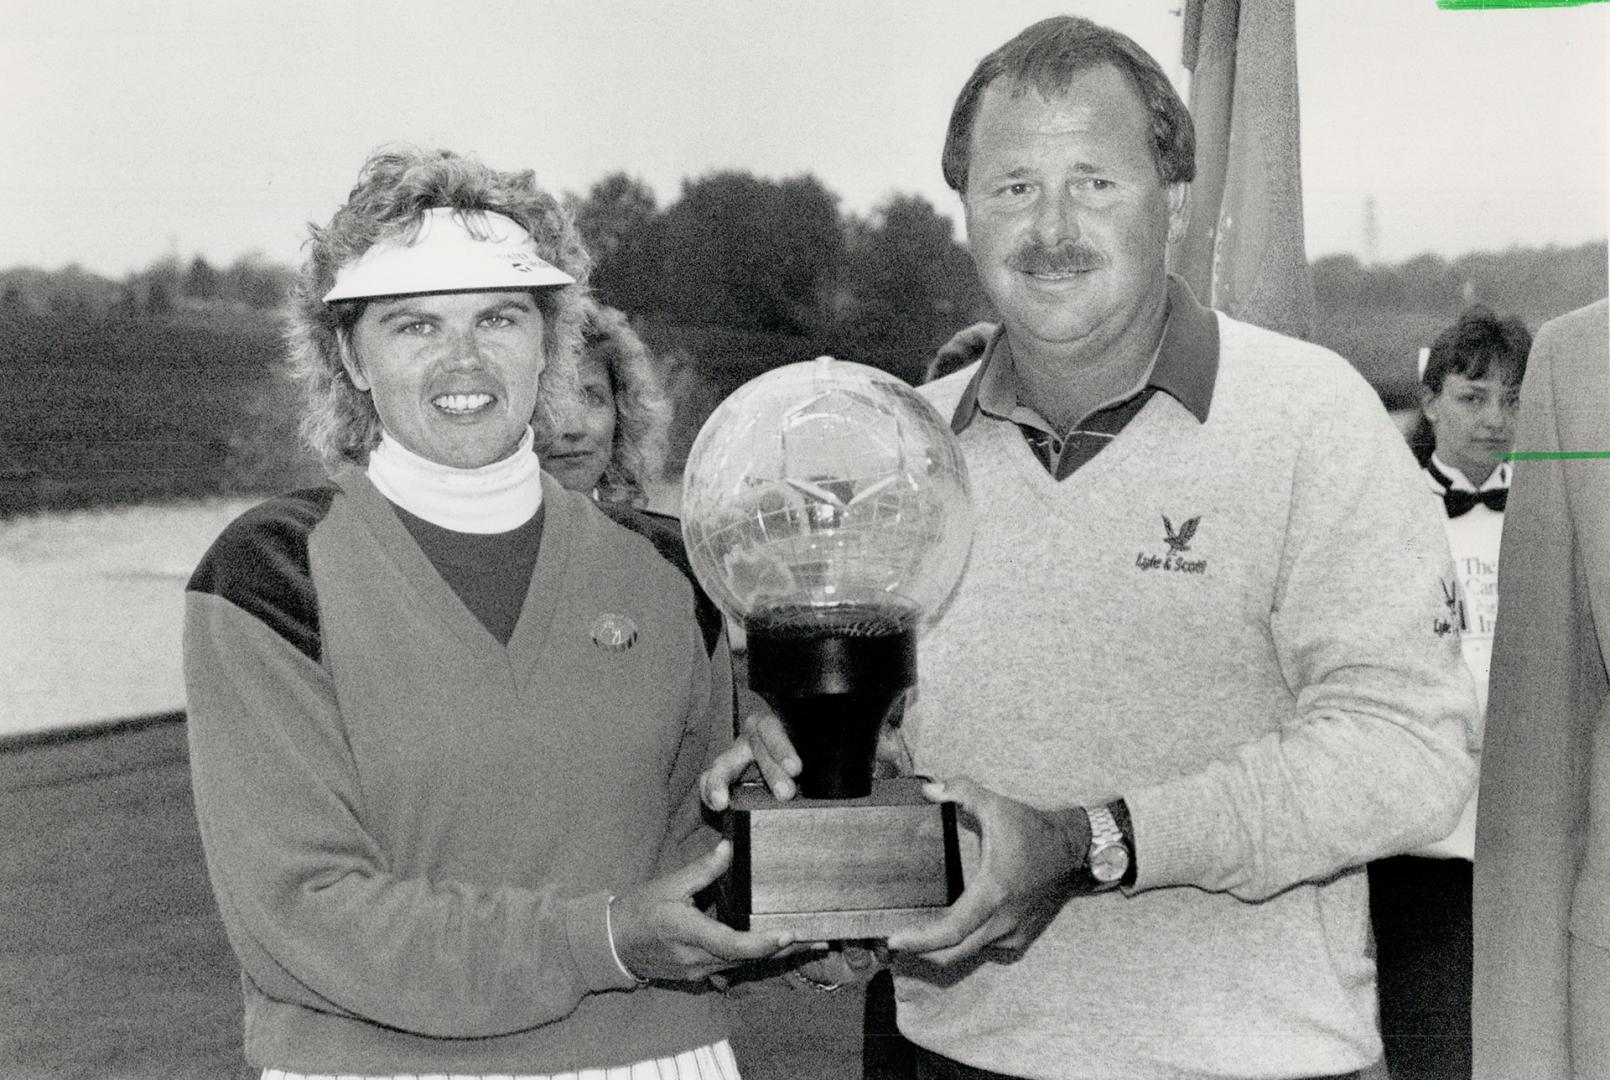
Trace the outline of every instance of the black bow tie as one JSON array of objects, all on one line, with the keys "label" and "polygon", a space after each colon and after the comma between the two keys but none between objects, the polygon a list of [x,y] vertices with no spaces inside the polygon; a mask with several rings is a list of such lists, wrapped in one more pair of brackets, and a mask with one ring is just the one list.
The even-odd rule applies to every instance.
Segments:
[{"label": "black bow tie", "polygon": [[1425,467],[1435,481],[1443,488],[1442,497],[1444,501],[1446,515],[1451,519],[1463,516],[1480,504],[1496,512],[1505,512],[1509,488],[1496,488],[1478,492],[1455,490],[1451,487],[1453,481],[1432,462],[1427,460]]},{"label": "black bow tie", "polygon": [[1476,505],[1481,504],[1496,512],[1502,512],[1506,509],[1508,488],[1498,488],[1479,492],[1445,490],[1442,495],[1447,516],[1451,519],[1460,517],[1472,510]]}]

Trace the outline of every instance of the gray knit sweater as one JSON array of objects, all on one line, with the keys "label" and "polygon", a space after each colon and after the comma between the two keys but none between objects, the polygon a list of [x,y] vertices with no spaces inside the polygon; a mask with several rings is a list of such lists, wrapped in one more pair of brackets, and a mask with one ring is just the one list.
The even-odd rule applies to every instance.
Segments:
[{"label": "gray knit sweater", "polygon": [[[1220,316],[1221,367],[1207,423],[1159,392],[1105,451],[1060,484],[1049,478],[1013,424],[980,414],[962,435],[977,502],[977,535],[960,589],[923,644],[908,734],[918,770],[940,776],[968,775],[1004,794],[1047,809],[1125,796],[1134,818],[1139,879],[1133,890],[1071,899],[1022,958],[941,973],[905,966],[898,982],[900,1028],[917,1042],[963,1062],[1033,1078],[1300,1077],[1352,1071],[1380,1057],[1364,862],[1432,840],[1452,829],[1474,779],[1464,732],[1475,698],[1446,600],[1453,579],[1443,527],[1406,447],[1368,386],[1335,354]],[[948,418],[971,371],[935,383],[924,392]]]}]

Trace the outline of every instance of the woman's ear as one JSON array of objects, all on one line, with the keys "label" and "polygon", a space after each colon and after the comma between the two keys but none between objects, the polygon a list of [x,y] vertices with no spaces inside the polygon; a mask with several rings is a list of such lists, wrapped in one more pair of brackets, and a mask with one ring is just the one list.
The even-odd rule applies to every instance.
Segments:
[{"label": "woman's ear", "polygon": [[1189,204],[1189,183],[1177,182],[1169,185],[1167,197],[1169,208],[1169,223],[1168,244],[1177,244],[1184,236],[1188,225],[1187,211]]},{"label": "woman's ear", "polygon": [[372,386],[364,374],[351,338],[350,331],[338,330],[335,335],[342,364],[352,382],[359,390],[368,392]]},{"label": "woman's ear", "polygon": [[1439,399],[1440,393],[1422,384],[1419,388],[1419,394],[1421,410],[1429,422],[1436,420],[1431,411],[1433,404]]}]

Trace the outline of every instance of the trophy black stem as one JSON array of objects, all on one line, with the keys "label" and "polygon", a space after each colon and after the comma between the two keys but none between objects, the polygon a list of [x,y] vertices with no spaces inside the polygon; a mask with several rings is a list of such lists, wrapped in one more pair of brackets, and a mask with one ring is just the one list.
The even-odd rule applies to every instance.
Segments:
[{"label": "trophy black stem", "polygon": [[823,611],[798,610],[754,615],[745,622],[750,687],[770,704],[781,720],[804,766],[797,780],[800,793],[807,798],[839,799],[863,797],[871,793],[878,735],[884,721],[916,677],[915,621],[908,615],[859,606]]}]

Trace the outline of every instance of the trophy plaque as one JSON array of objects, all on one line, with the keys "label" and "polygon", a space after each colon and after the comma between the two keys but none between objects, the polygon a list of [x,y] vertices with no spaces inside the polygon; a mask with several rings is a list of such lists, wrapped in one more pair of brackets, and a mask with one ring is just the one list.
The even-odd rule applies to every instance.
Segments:
[{"label": "trophy plaque", "polygon": [[723,824],[735,854],[719,892],[721,918],[737,928],[788,930],[800,941],[878,938],[941,913],[962,891],[954,805],[928,803],[917,778],[873,778],[879,733],[916,679],[917,637],[923,621],[948,598],[966,559],[973,521],[961,448],[941,417],[903,381],[880,370],[825,358],[775,369],[740,388],[713,413],[696,438],[685,470],[682,521],[690,562],[709,595],[744,633],[750,686],[778,714],[800,757],[799,797],[780,803],[759,784],[739,786]]}]

